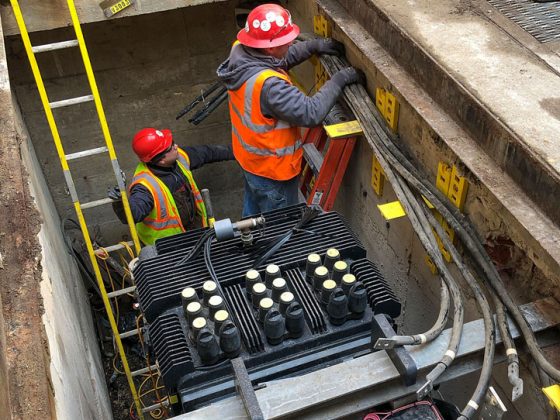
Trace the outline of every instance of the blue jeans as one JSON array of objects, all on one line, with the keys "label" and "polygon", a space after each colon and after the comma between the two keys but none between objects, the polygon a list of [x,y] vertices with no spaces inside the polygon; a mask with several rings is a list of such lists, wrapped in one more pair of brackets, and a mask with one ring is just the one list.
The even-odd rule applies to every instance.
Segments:
[{"label": "blue jeans", "polygon": [[256,175],[243,170],[245,181],[244,201],[242,217],[253,215],[272,210],[296,204],[299,202],[298,192],[299,184],[299,175],[287,181],[278,181]]}]

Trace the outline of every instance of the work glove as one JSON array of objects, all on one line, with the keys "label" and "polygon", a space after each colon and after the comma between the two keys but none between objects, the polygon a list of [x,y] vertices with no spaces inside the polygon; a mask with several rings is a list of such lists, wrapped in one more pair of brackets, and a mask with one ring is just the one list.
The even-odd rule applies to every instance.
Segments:
[{"label": "work glove", "polygon": [[343,87],[350,84],[357,83],[361,84],[365,86],[366,82],[365,74],[360,70],[353,67],[349,67],[339,71],[332,76],[331,80],[335,82],[338,86]]},{"label": "work glove", "polygon": [[344,44],[334,39],[330,38],[318,38],[311,41],[309,41],[313,43],[312,47],[316,54],[326,54],[338,56],[343,56],[345,53],[345,48]]},{"label": "work glove", "polygon": [[107,196],[111,199],[115,201],[120,201],[121,199],[121,194],[120,190],[118,186],[114,186],[107,189]]}]

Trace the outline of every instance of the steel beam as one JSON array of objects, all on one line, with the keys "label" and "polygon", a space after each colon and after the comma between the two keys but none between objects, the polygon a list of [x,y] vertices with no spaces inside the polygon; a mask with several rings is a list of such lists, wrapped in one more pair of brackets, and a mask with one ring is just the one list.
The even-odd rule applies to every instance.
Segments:
[{"label": "steel beam", "polygon": [[[301,416],[319,419],[340,417],[362,411],[370,407],[415,393],[417,386],[404,387],[399,374],[385,351],[378,351],[300,376],[269,382],[255,393],[265,418],[272,419]],[[479,370],[484,349],[484,333],[483,320],[479,319],[465,324],[459,350],[455,361],[442,377],[441,381],[450,380]],[[560,342],[560,337],[557,331],[545,331],[560,324],[560,303],[551,297],[520,306],[530,326],[544,346]],[[226,413],[229,419],[246,419],[247,415],[241,397],[234,396],[176,418],[193,420],[198,419],[219,418]],[[426,372],[438,363],[447,346],[450,336],[451,330],[447,329],[435,340],[421,346],[406,346],[421,372]],[[514,339],[519,337],[519,330],[510,321],[510,329]],[[495,361],[503,361],[499,351]],[[498,334],[497,343],[502,342]]]}]

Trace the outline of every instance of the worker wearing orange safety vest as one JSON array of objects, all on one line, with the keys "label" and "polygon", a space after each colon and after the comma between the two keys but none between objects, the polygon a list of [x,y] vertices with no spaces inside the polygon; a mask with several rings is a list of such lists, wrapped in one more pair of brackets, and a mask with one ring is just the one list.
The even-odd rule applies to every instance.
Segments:
[{"label": "worker wearing orange safety vest", "polygon": [[301,170],[302,144],[299,127],[312,127],[320,124],[341,94],[345,85],[361,81],[363,77],[352,67],[338,71],[313,97],[308,97],[293,85],[287,73],[289,69],[316,54],[343,54],[344,48],[340,42],[328,38],[316,39],[291,45],[300,32],[298,26],[292,23],[290,13],[281,6],[274,4],[262,4],[249,13],[245,27],[237,35],[238,42],[233,46],[229,57],[218,69],[217,73],[228,89],[234,155],[243,170],[245,185],[243,216],[267,211],[298,203],[299,174]]},{"label": "worker wearing orange safety vest", "polygon": [[157,239],[184,232],[190,228],[207,226],[206,211],[201,195],[191,171],[207,163],[234,159],[230,146],[213,145],[178,147],[173,141],[171,131],[146,128],[139,131],[134,137],[132,145],[133,149],[141,161],[136,168],[129,190],[129,203],[139,237],[144,244],[153,245]]}]

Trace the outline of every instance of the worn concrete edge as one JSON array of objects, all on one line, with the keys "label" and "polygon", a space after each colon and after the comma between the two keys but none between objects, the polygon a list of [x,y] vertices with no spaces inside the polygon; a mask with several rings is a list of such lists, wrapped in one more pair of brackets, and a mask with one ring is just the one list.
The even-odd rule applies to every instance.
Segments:
[{"label": "worn concrete edge", "polygon": [[337,26],[332,31],[340,31],[368,62],[368,67],[364,70],[368,73],[378,72],[391,83],[393,93],[398,95],[398,100],[407,102],[465,166],[510,214],[519,224],[519,229],[534,240],[533,247],[542,249],[544,254],[534,259],[534,263],[541,268],[544,262],[552,272],[560,273],[560,230],[510,177],[496,166],[495,162],[487,155],[465,130],[456,123],[449,121],[449,117],[391,56],[372,38],[370,34],[334,0],[318,0],[318,5]]},{"label": "worn concrete edge", "polygon": [[[311,405],[319,407],[325,404],[334,404],[348,395],[374,389],[400,377],[385,351],[378,351],[306,374],[297,377],[277,380],[266,383],[266,387],[256,390],[256,396],[267,419],[281,418],[299,416]],[[546,298],[520,307],[528,319],[530,325],[534,332],[540,332],[556,326],[560,323],[560,303],[552,298]],[[228,419],[238,419],[247,418],[241,399],[236,396],[227,398],[211,405],[177,417],[178,420],[185,419],[191,420],[217,418],[218,413],[228,413]],[[452,329],[447,329],[434,341],[421,346],[406,346],[422,372],[438,362],[446,349]],[[461,358],[474,354],[484,348],[483,319],[477,319],[464,325],[461,343],[454,364],[459,363]],[[510,326],[513,338],[519,338],[519,332],[511,321]],[[420,384],[410,387],[411,392],[415,391]],[[502,342],[498,334],[496,338],[497,343]]]},{"label": "worn concrete edge", "polygon": [[[37,236],[38,228],[33,226],[40,218],[29,192],[28,176],[21,161],[19,140],[14,123],[14,112],[5,51],[3,28],[0,22],[0,107],[0,159],[5,167],[10,169],[10,180],[0,179],[0,194],[4,206],[3,210],[7,216],[0,218],[0,250],[3,259],[0,274],[0,284],[2,284],[0,321],[3,327],[0,360],[5,361],[8,371],[6,391],[10,399],[6,407],[1,405],[3,412],[9,412],[12,418],[48,418],[55,417],[52,411],[52,389],[48,380],[49,367],[45,331],[41,320],[42,312],[42,304],[39,286],[40,277],[38,264],[40,249]],[[11,234],[15,220],[22,229]],[[36,303],[32,308],[26,306],[26,300]],[[20,190],[13,189],[13,185],[21,186]],[[8,272],[17,277],[7,277]],[[30,255],[34,252],[37,254],[34,258]],[[36,357],[40,353],[44,357]],[[26,380],[21,376],[27,376]]]},{"label": "worn concrete edge", "polygon": [[[106,18],[99,4],[102,1],[80,0],[74,0],[81,24],[105,21],[151,13],[156,13],[186,7],[197,6],[212,3],[219,3],[231,0],[136,0],[134,4],[117,13],[110,18]],[[43,2],[35,2],[32,6],[30,1],[20,1],[20,6],[29,32],[49,30],[71,26],[71,22],[67,4],[65,0],[58,0],[59,7],[54,6],[53,1]],[[10,4],[0,5],[0,14],[5,27],[4,36],[20,34]],[[30,9],[33,9],[33,15],[29,14]]]},{"label": "worn concrete edge", "polygon": [[[548,198],[560,195],[560,174],[556,173],[542,157],[532,151],[530,147],[471,92],[454,75],[449,72],[402,28],[372,0],[340,0],[336,2],[332,0],[317,0],[318,4],[328,8],[341,7],[370,33],[382,47],[388,51],[424,89],[432,93],[434,98],[442,108],[452,110],[451,116],[461,124],[494,160],[502,168],[519,184],[522,188],[547,214],[555,223],[560,223],[560,201]],[[357,13],[358,8],[367,13]]]}]

